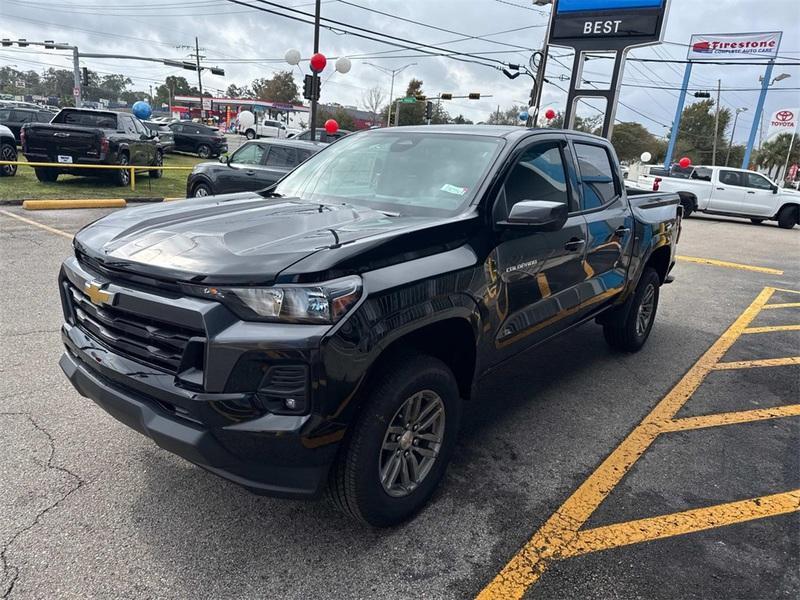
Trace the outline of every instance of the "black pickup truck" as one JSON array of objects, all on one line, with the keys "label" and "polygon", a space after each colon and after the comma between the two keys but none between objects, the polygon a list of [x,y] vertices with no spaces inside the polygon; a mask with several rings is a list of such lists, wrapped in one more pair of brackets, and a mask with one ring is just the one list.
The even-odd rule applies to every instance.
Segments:
[{"label": "black pickup truck", "polygon": [[[22,126],[20,137],[23,153],[29,162],[59,163],[64,167],[35,167],[36,177],[43,182],[55,182],[61,172],[74,175],[110,175],[121,187],[130,184],[130,171],[126,169],[96,169],[74,168],[69,165],[127,165],[149,167],[160,167],[163,163],[163,153],[159,146],[157,134],[151,132],[134,116],[128,113],[87,109],[64,108],[48,123],[28,123]],[[163,173],[160,169],[149,169],[149,177],[158,178]]]},{"label": "black pickup truck", "polygon": [[294,497],[313,497],[324,490],[346,513],[375,526],[394,525],[415,513],[429,500],[452,455],[462,413],[497,399],[475,396],[475,382],[510,357],[588,321],[598,322],[613,350],[632,352],[642,348],[653,327],[662,284],[669,281],[681,224],[678,195],[659,193],[626,194],[613,148],[606,140],[577,132],[484,126],[399,127],[355,133],[320,151],[267,190],[195,199],[116,212],[79,231],[74,240],[75,255],[64,262],[59,278],[64,316],[62,369],[78,391],[167,450],[257,493]]}]

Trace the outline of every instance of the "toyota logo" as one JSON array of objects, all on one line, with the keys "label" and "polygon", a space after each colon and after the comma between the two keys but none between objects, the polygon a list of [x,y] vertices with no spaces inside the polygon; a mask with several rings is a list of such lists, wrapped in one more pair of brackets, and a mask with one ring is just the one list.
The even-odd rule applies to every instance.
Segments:
[{"label": "toyota logo", "polygon": [[794,119],[794,115],[792,111],[787,110],[783,110],[777,112],[775,116],[778,121],[785,122],[790,121]]}]

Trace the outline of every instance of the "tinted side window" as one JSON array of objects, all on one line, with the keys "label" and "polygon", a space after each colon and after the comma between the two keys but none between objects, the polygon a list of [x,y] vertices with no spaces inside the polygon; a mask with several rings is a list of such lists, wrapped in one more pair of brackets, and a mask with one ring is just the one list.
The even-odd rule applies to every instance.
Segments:
[{"label": "tinted side window", "polygon": [[727,185],[742,186],[739,172],[731,171],[721,170],[719,175],[719,179],[720,183]]},{"label": "tinted side window", "polygon": [[302,133],[301,133],[294,137],[297,139],[304,140],[310,140],[310,131],[306,131]]},{"label": "tinted side window", "polygon": [[6,122],[10,121],[11,113],[13,111],[11,111],[7,109],[2,109],[4,110],[0,110],[0,122]]},{"label": "tinted side window", "polygon": [[557,141],[535,145],[525,151],[513,168],[505,184],[506,215],[510,211],[511,207],[518,202],[525,200],[543,200],[568,204],[568,197],[566,176],[560,148]]},{"label": "tinted side window", "polygon": [[175,123],[177,124],[172,124],[170,127],[173,132],[177,132],[179,133],[183,132],[183,127],[185,127],[181,124],[179,124]]},{"label": "tinted side window", "polygon": [[692,179],[700,180],[705,181],[711,181],[711,177],[712,173],[711,169],[703,167],[697,167],[693,172],[691,176]]},{"label": "tinted side window", "polygon": [[254,164],[258,165],[262,164],[262,160],[266,149],[262,144],[246,144],[236,152],[231,159],[231,164]]},{"label": "tinted side window", "polygon": [[772,185],[767,179],[760,175],[753,173],[746,173],[746,187],[758,189],[763,190],[772,190]]},{"label": "tinted side window", "polygon": [[293,168],[298,162],[296,149],[284,146],[272,145],[270,148],[266,163],[267,166],[283,168]]},{"label": "tinted side window", "polygon": [[618,196],[613,175],[613,170],[610,158],[605,148],[598,146],[580,143],[575,143],[574,145],[578,161],[581,180],[582,198],[581,210],[587,210],[597,208],[613,201]]},{"label": "tinted side window", "polygon": [[54,116],[53,113],[47,112],[40,112],[42,113],[38,113],[38,121],[42,123],[49,123],[53,116]]}]

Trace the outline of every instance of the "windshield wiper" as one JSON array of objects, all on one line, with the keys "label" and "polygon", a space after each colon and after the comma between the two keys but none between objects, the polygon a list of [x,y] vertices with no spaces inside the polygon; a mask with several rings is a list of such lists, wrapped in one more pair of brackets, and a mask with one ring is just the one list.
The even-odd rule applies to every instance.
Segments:
[{"label": "windshield wiper", "polygon": [[375,209],[379,212],[380,212],[385,215],[391,217],[399,217],[401,213],[385,210],[379,209]]},{"label": "windshield wiper", "polygon": [[273,191],[262,191],[258,193],[264,197],[273,197],[280,198],[284,197],[284,195]]}]

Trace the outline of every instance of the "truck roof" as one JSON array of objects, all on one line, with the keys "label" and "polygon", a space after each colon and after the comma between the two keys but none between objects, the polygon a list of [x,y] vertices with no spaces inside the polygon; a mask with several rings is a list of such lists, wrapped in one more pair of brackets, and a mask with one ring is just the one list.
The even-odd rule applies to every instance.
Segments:
[{"label": "truck roof", "polygon": [[[441,133],[478,135],[501,138],[517,138],[534,133],[557,133],[608,141],[603,138],[587,133],[574,130],[543,128],[530,128],[508,125],[496,125],[474,124],[470,125],[448,124],[426,125],[402,126],[401,129],[406,132],[417,133]],[[388,130],[390,128],[383,128],[372,131]]]}]

